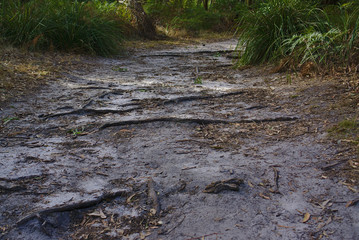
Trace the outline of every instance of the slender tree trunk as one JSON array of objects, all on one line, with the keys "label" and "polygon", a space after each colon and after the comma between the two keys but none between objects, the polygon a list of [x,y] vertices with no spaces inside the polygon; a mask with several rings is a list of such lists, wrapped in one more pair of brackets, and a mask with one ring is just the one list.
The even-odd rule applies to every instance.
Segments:
[{"label": "slender tree trunk", "polygon": [[208,11],[209,5],[209,0],[203,0],[203,5],[205,10]]},{"label": "slender tree trunk", "polygon": [[140,35],[146,38],[150,39],[154,39],[157,37],[156,30],[155,26],[152,20],[145,12],[143,8],[141,0],[128,0],[128,6],[133,15],[136,27],[138,30]]}]

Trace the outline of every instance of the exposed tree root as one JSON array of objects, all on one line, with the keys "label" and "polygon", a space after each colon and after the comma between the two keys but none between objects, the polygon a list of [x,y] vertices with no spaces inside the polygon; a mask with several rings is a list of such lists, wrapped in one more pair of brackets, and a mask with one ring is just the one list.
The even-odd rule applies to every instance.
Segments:
[{"label": "exposed tree root", "polygon": [[124,94],[122,93],[126,91],[121,89],[117,89],[112,91],[106,92],[98,96],[98,98],[102,99],[103,98],[108,95],[112,94],[115,95],[119,95]]},{"label": "exposed tree root", "polygon": [[99,129],[104,129],[110,127],[117,126],[132,125],[136,125],[148,123],[160,122],[164,122],[187,123],[194,123],[206,125],[207,124],[224,124],[247,123],[254,123],[273,122],[294,121],[298,119],[297,117],[282,117],[262,119],[251,119],[232,121],[217,119],[210,119],[190,118],[186,118],[168,117],[165,117],[161,118],[152,118],[136,120],[131,120],[123,121],[108,123],[103,124]]},{"label": "exposed tree root", "polygon": [[121,114],[130,112],[136,110],[140,109],[140,107],[136,107],[132,108],[124,110],[105,109],[79,109],[67,112],[44,115],[39,117],[47,118],[45,119],[56,117],[69,115],[73,115],[78,114],[78,115],[91,114],[97,115],[102,114],[106,114],[110,113],[115,114]]},{"label": "exposed tree root", "polygon": [[188,101],[204,100],[209,99],[221,98],[231,96],[240,95],[246,93],[245,91],[236,91],[234,92],[227,93],[216,95],[211,95],[193,96],[188,96],[171,99],[163,101],[163,105],[171,104],[175,104]]},{"label": "exposed tree root", "polygon": [[235,53],[239,51],[235,50],[220,50],[218,51],[200,51],[182,52],[164,52],[160,54],[155,54],[143,55],[138,56],[140,57],[180,57],[189,55],[193,55],[210,54],[220,54]]}]

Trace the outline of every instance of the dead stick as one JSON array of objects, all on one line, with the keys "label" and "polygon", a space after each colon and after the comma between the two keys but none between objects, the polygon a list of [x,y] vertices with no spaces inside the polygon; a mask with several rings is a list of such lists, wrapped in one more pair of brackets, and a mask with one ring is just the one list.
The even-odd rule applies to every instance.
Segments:
[{"label": "dead stick", "polygon": [[279,171],[274,167],[273,166],[274,176],[275,188],[274,193],[279,193],[280,195],[279,188]]},{"label": "dead stick", "polygon": [[182,224],[186,217],[187,216],[184,216],[181,221],[180,221],[173,227],[167,231],[163,233],[159,233],[162,235],[166,235],[173,231],[173,230]]},{"label": "dead stick", "polygon": [[207,237],[215,235],[219,235],[219,233],[211,233],[213,234],[209,234],[198,237],[196,237],[188,239],[186,240],[201,240]]},{"label": "dead stick", "polygon": [[108,199],[112,199],[121,196],[125,195],[129,192],[125,190],[121,190],[111,193],[106,193],[102,195],[96,199],[88,201],[81,202],[57,207],[54,207],[42,210],[28,215],[19,220],[16,224],[16,226],[19,226],[31,220],[40,216],[52,213],[60,212],[64,212],[76,210],[90,207],[95,206]]},{"label": "dead stick", "polygon": [[149,178],[148,183],[148,195],[151,199],[152,201],[153,207],[156,211],[155,215],[158,216],[159,216],[160,210],[160,204],[158,198],[158,196],[154,188],[154,182],[152,178]]}]

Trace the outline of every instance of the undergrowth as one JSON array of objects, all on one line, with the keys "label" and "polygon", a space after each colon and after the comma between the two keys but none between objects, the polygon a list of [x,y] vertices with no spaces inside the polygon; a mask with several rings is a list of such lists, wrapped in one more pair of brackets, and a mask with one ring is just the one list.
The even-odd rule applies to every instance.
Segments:
[{"label": "undergrowth", "polygon": [[168,31],[172,29],[178,30],[183,29],[191,33],[195,33],[204,30],[219,31],[234,30],[234,27],[239,10],[243,4],[239,1],[231,0],[205,1],[195,0],[148,0],[144,6],[147,13],[155,20],[157,24],[161,26]]},{"label": "undergrowth", "polygon": [[359,152],[359,120],[355,118],[353,119],[347,119],[340,122],[334,126],[330,129],[328,131],[334,138],[339,139],[342,141],[348,142],[356,146],[356,147]]},{"label": "undergrowth", "polygon": [[327,5],[318,5],[318,1],[282,0],[267,0],[250,6],[246,9],[241,11],[241,15],[240,24],[238,28],[239,36],[239,43],[238,47],[242,50],[239,63],[241,65],[245,65],[262,63],[270,61],[277,61],[285,59],[285,64],[292,68],[299,68],[305,64],[310,64],[315,66],[317,70],[324,72],[331,68],[348,67],[359,64],[359,43],[358,39],[359,17],[359,3],[356,1],[341,1],[342,4]]},{"label": "undergrowth", "polygon": [[123,31],[129,23],[130,18],[126,11],[125,6],[115,2],[111,3],[99,0],[91,1],[53,0],[52,1],[40,0],[35,0],[23,1],[19,0],[9,1],[1,0],[0,33],[2,38],[15,46],[19,46],[31,49],[52,49],[82,51],[106,56],[118,53],[120,49],[120,43],[123,38]]}]

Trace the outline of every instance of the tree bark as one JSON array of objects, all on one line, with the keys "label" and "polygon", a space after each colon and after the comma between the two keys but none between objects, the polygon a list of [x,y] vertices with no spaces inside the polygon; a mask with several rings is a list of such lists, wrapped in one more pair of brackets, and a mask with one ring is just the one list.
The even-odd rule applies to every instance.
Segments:
[{"label": "tree bark", "polygon": [[141,37],[142,36],[149,39],[156,39],[157,35],[155,26],[152,20],[145,12],[143,8],[141,0],[128,0],[128,6],[134,18],[135,24]]}]

